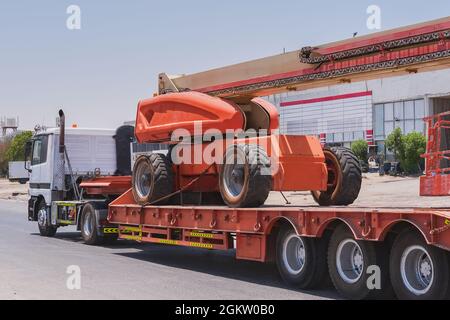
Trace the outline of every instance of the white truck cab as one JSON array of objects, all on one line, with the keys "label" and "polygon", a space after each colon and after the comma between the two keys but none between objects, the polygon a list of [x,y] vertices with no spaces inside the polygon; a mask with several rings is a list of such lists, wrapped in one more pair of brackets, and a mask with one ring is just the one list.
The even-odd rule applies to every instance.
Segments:
[{"label": "white truck cab", "polygon": [[[114,138],[115,134],[115,130],[100,129],[87,129],[71,128],[65,130],[65,145],[67,157],[70,161],[64,161],[64,169],[63,169],[59,152],[59,128],[54,128],[38,134],[32,139],[32,145],[30,169],[30,184],[29,193],[31,197],[42,197],[48,205],[53,201],[64,200],[68,195],[67,193],[71,191],[72,179],[76,180],[82,177],[87,177],[97,175],[114,175],[117,169],[116,162],[116,146]],[[64,170],[64,189],[58,184],[58,179],[61,179],[61,170]]]},{"label": "white truck cab", "polygon": [[[38,222],[39,229],[42,236],[54,236],[59,227],[74,225],[81,231],[85,242],[94,244],[99,238],[105,238],[100,221],[106,221],[108,203],[111,195],[94,195],[85,194],[80,188],[80,183],[84,180],[106,176],[126,176],[131,174],[131,144],[134,140],[133,127],[127,126],[122,127],[117,130],[101,129],[65,128],[64,121],[64,113],[60,111],[60,127],[41,131],[35,134],[33,138],[27,144],[25,153],[30,162],[28,169],[30,174],[29,187],[28,220]],[[83,218],[86,226],[82,226]]]}]

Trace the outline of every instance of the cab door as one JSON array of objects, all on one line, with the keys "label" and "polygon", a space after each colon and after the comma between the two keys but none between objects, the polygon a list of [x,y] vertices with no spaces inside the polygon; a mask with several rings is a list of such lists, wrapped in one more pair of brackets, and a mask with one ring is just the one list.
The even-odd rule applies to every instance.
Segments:
[{"label": "cab door", "polygon": [[48,149],[49,135],[39,135],[34,138],[33,141],[31,153],[30,166],[31,171],[30,178],[30,196],[36,196],[43,195],[48,205],[50,201],[51,187],[51,182],[49,178],[48,167],[48,155],[49,151]]}]

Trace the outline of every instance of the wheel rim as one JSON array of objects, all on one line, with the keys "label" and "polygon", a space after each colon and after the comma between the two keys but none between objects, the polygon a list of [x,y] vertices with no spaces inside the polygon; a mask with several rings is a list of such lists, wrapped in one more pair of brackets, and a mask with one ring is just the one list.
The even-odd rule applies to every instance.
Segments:
[{"label": "wheel rim", "polygon": [[364,256],[361,248],[355,240],[351,239],[346,240],[341,242],[337,250],[336,256],[336,260],[337,270],[340,276],[345,282],[349,284],[353,284],[359,281],[363,275],[364,265]]},{"label": "wheel rim", "polygon": [[47,225],[47,212],[45,208],[41,208],[38,212],[38,224],[39,226],[44,227]]},{"label": "wheel rim", "polygon": [[340,177],[341,175],[339,174],[340,170],[340,165],[334,155],[331,158],[330,155],[326,154],[326,163],[328,175],[327,186],[327,192],[331,193],[335,192],[336,189],[340,181]]},{"label": "wheel rim", "polygon": [[228,151],[226,155],[225,160],[223,174],[222,178],[225,191],[229,197],[234,198],[238,198],[242,193],[245,187],[246,179],[246,160],[241,150],[234,148],[232,150]]},{"label": "wheel rim", "polygon": [[433,262],[427,250],[421,246],[411,246],[405,250],[402,256],[400,268],[401,272],[402,280],[405,286],[409,291],[418,296],[426,294],[432,287],[434,280],[434,267]]},{"label": "wheel rim", "polygon": [[283,262],[286,269],[291,275],[297,275],[301,273],[304,268],[306,261],[306,251],[304,243],[301,237],[295,234],[292,234],[285,239],[283,243]]},{"label": "wheel rim", "polygon": [[332,151],[328,150],[324,150],[325,162],[327,169],[328,174],[327,179],[327,191],[313,191],[313,193],[318,199],[322,193],[327,194],[333,199],[336,193],[337,193],[342,180],[341,166],[336,156]]},{"label": "wheel rim", "polygon": [[93,216],[91,212],[87,212],[85,215],[83,226],[83,230],[84,234],[88,237],[92,234],[94,226],[93,225],[93,220],[92,218]]},{"label": "wheel rim", "polygon": [[135,190],[137,193],[139,197],[144,198],[149,197],[149,196],[151,192],[151,186],[152,168],[148,161],[141,161],[137,167],[135,173]]}]

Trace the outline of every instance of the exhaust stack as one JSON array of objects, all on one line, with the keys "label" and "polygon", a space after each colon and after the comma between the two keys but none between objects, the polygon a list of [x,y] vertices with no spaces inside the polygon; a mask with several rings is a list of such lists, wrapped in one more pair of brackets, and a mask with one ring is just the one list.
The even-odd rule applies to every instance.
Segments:
[{"label": "exhaust stack", "polygon": [[65,115],[63,111],[64,110],[59,110],[59,121],[60,129],[59,148],[59,153],[63,154],[64,153],[65,145]]},{"label": "exhaust stack", "polygon": [[59,110],[59,125],[60,129],[59,136],[59,155],[58,159],[55,163],[54,189],[58,191],[60,199],[63,199],[63,193],[65,190],[65,174],[66,176],[65,167],[65,115],[63,110]]}]

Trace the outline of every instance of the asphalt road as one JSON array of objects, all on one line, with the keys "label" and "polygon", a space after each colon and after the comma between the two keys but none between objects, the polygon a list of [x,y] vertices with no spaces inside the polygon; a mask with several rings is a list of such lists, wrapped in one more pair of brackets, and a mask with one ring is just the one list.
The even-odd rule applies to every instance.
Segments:
[{"label": "asphalt road", "polygon": [[[119,241],[115,245],[106,247],[90,247],[82,243],[79,233],[71,229],[61,229],[55,238],[44,238],[39,236],[36,223],[28,222],[26,216],[26,203],[22,201],[11,201],[0,200],[0,299],[156,299],[161,300],[184,299],[260,299],[291,300],[334,299],[338,298],[336,292],[330,288],[312,292],[304,292],[290,289],[281,282],[274,266],[235,260],[233,252],[212,252],[199,249],[190,249]],[[67,272],[67,268],[73,265],[79,267],[81,272],[81,290],[71,290],[67,288],[67,281],[70,276]]]}]

